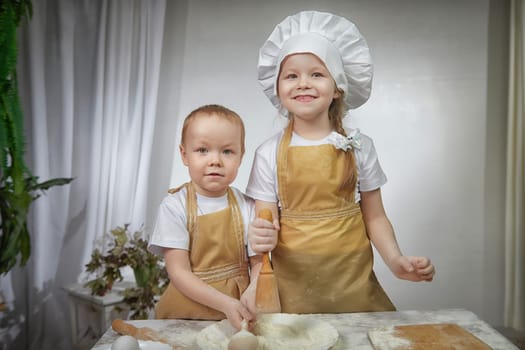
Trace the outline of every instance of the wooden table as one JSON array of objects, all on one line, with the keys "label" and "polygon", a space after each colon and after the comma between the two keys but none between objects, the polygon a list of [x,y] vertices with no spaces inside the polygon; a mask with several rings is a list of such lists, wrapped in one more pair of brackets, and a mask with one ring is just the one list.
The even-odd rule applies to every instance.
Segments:
[{"label": "wooden table", "polygon": [[[363,313],[329,314],[305,315],[309,317],[317,317],[333,325],[338,331],[340,335],[340,340],[333,348],[333,350],[347,349],[374,350],[367,336],[368,331],[379,327],[408,324],[443,323],[454,323],[464,328],[496,350],[511,349],[519,349],[493,328],[470,311],[462,309],[445,309],[443,310],[413,311],[379,312]],[[156,330],[189,349],[195,349],[194,340],[200,330],[213,323],[213,321],[166,320],[144,320],[140,321],[128,321],[140,327],[147,326]],[[111,344],[119,335],[109,328],[91,350],[110,350]]]}]

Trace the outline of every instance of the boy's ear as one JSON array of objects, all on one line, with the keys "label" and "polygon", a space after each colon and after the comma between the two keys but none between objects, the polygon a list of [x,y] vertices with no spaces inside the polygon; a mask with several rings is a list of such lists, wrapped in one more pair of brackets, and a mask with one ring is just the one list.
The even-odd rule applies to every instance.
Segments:
[{"label": "boy's ear", "polygon": [[181,144],[180,143],[179,148],[180,154],[183,161],[183,164],[186,166],[188,166],[188,161],[186,151],[183,145]]}]

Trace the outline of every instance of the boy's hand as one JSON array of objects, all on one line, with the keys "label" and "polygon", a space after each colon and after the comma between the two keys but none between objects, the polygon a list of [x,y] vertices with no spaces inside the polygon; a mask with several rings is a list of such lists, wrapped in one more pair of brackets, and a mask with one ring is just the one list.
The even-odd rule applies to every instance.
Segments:
[{"label": "boy's hand", "polygon": [[232,298],[230,302],[226,305],[224,310],[222,310],[225,314],[227,318],[232,325],[234,327],[238,330],[242,329],[241,328],[241,323],[243,319],[247,320],[249,327],[253,322],[255,320],[255,316],[249,311],[247,307],[242,304],[239,300]]},{"label": "boy's hand", "polygon": [[278,224],[278,219],[272,223],[263,219],[257,218],[249,225],[248,234],[248,240],[251,247],[254,252],[258,254],[264,253],[273,250],[277,244]]},{"label": "boy's hand", "polygon": [[432,281],[435,274],[435,268],[429,259],[425,257],[405,256],[400,256],[391,264],[391,268],[393,272],[398,278],[416,282],[421,281]]},{"label": "boy's hand", "polygon": [[[240,298],[241,303],[253,314],[255,315],[257,313],[256,302],[256,291],[257,279],[253,279],[255,280],[252,280],[247,288],[243,293]],[[248,322],[248,329],[250,330],[253,324],[254,324],[253,320],[252,322]]]}]

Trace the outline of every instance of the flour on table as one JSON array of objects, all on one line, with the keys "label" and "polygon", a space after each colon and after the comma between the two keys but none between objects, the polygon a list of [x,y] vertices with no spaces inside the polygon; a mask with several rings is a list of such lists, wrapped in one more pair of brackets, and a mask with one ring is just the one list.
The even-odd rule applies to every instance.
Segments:
[{"label": "flour on table", "polygon": [[384,349],[404,349],[409,348],[412,344],[410,340],[402,338],[396,336],[396,332],[393,326],[389,326],[387,327],[383,327],[369,331],[368,334],[369,338],[375,349],[381,350]]},{"label": "flour on table", "polygon": [[[259,316],[253,332],[257,337],[259,343],[258,350],[276,350],[280,349],[295,350],[325,350],[330,348],[337,342],[339,335],[336,329],[327,322],[315,318],[315,316],[309,316],[293,314],[280,314],[264,314]],[[203,350],[227,350],[228,344],[231,337],[237,331],[231,325],[228,320],[223,320],[203,329],[197,336],[196,341],[198,346]]]}]

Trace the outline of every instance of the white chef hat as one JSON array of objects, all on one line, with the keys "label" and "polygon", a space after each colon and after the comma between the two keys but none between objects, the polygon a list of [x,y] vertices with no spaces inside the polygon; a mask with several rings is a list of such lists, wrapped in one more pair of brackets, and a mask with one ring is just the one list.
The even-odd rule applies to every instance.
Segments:
[{"label": "white chef hat", "polygon": [[322,60],[334,79],[338,88],[345,92],[345,104],[350,109],[357,108],[367,101],[370,96],[373,72],[373,68],[368,46],[355,24],[345,18],[328,13],[315,11],[303,11],[286,18],[276,26],[271,34],[259,51],[258,78],[264,92],[274,105],[281,113],[286,114],[286,110],[282,107],[277,94],[277,80],[282,61],[290,54],[299,53],[312,53]]}]

